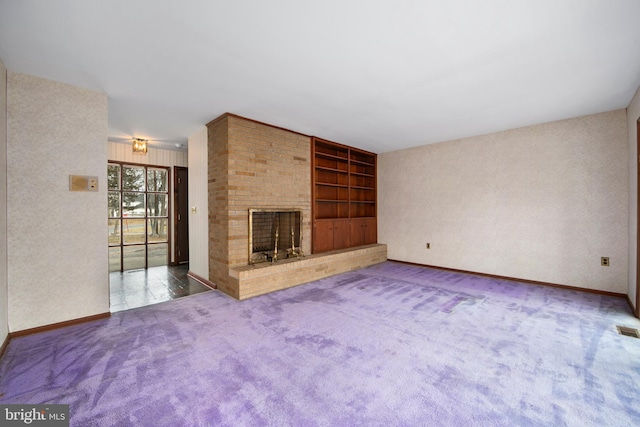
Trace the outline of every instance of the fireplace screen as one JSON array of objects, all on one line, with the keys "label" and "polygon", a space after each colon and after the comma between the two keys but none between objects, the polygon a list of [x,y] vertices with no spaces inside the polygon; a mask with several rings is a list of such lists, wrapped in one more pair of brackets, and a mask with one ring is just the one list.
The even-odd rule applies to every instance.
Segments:
[{"label": "fireplace screen", "polygon": [[302,210],[285,210],[249,209],[249,264],[264,262],[275,262],[282,259],[303,256],[301,239],[302,223]]}]

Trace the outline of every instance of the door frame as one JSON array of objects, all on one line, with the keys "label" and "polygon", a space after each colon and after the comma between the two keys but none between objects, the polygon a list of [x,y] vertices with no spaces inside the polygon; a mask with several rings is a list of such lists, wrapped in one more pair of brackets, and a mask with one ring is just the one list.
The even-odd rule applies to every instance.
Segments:
[{"label": "door frame", "polygon": [[179,256],[179,227],[180,219],[179,215],[181,214],[178,206],[181,199],[178,194],[179,181],[178,171],[183,171],[186,173],[187,181],[187,190],[185,194],[179,195],[186,198],[185,210],[182,214],[188,222],[189,218],[188,187],[188,167],[182,166],[174,166],[173,169],[173,221],[174,227],[173,238],[173,255],[171,265],[188,264],[189,257],[188,248],[189,242],[188,225],[186,236],[182,236],[186,239],[187,247],[187,261],[180,261]]},{"label": "door frame", "polygon": [[636,135],[637,141],[636,164],[636,176],[637,174],[636,189],[637,196],[636,205],[636,278],[636,287],[635,308],[634,313],[635,317],[640,318],[640,276],[639,278],[640,270],[640,256],[639,252],[640,248],[640,117],[637,121],[637,131]]},{"label": "door frame", "polygon": [[[172,168],[168,166],[157,165],[145,163],[128,162],[117,160],[108,160],[107,165],[113,164],[120,166],[120,177],[119,190],[120,194],[124,191],[122,185],[122,168],[126,166],[141,167],[145,168],[145,195],[149,193],[147,186],[147,172],[149,168],[156,169],[164,169],[167,173],[167,188],[168,204],[167,208],[170,210],[173,203],[172,196]],[[172,217],[169,212],[167,215],[167,225],[168,229],[167,238],[167,256],[166,265],[171,265],[172,229]],[[124,246],[125,248],[123,231],[124,225],[124,221],[120,220],[120,238],[121,240],[119,245],[120,249],[120,272],[128,271],[124,269]],[[146,228],[148,216],[145,203],[145,238],[144,242],[145,250],[145,258],[144,269],[149,269],[148,260],[148,246],[156,243],[149,243]],[[120,198],[120,213],[122,216],[123,200]],[[117,245],[109,245],[110,248]],[[111,191],[107,188],[107,192]]]}]

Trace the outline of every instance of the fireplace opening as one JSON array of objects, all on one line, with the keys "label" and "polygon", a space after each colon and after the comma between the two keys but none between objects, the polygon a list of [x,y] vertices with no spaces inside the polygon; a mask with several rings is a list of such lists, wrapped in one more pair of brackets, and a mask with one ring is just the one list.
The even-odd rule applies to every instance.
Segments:
[{"label": "fireplace opening", "polygon": [[293,209],[289,210],[249,209],[249,265],[264,262],[272,262],[293,257],[298,258],[303,256],[301,237],[302,227],[302,210]]}]

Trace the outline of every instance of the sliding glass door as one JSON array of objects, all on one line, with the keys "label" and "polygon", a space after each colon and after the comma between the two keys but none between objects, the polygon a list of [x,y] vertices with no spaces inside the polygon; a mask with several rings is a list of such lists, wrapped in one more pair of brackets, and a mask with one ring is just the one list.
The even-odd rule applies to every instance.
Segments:
[{"label": "sliding glass door", "polygon": [[110,162],[108,166],[109,250],[109,271],[122,271],[168,264],[169,242],[169,191],[168,187],[169,177],[169,168],[154,166],[138,165]]}]

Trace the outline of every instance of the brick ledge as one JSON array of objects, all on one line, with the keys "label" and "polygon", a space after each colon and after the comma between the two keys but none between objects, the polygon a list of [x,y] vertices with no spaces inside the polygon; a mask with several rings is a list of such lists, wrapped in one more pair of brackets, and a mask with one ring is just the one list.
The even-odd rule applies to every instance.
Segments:
[{"label": "brick ledge", "polygon": [[309,255],[299,259],[282,260],[273,264],[269,263],[241,266],[229,269],[229,275],[232,281],[237,282],[238,296],[240,300],[310,282],[341,273],[358,269],[383,262],[387,259],[387,248],[385,244],[375,244],[365,246]]}]

